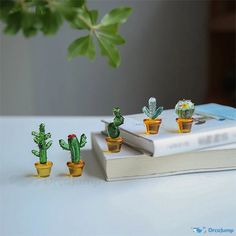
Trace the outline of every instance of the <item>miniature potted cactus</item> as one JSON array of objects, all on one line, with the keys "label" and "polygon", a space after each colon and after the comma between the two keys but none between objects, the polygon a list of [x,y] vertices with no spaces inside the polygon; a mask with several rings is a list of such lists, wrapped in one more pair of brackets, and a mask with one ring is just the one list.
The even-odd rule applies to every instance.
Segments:
[{"label": "miniature potted cactus", "polygon": [[144,115],[145,113],[148,118],[147,118],[143,120],[145,125],[146,125],[146,134],[157,134],[162,121],[160,118],[156,118],[162,113],[163,110],[163,107],[160,107],[156,108],[156,98],[152,97],[151,97],[148,102],[149,106],[148,109],[146,106],[142,108]]},{"label": "miniature potted cactus", "polygon": [[82,175],[83,168],[85,164],[86,163],[82,160],[81,159],[81,148],[84,147],[87,142],[87,138],[85,134],[82,134],[80,137],[80,141],[78,141],[78,139],[75,134],[71,134],[69,135],[68,136],[68,143],[61,139],[59,142],[60,146],[65,150],[70,151],[71,155],[71,162],[67,162],[67,165],[69,169],[70,175],[74,177],[77,177]]},{"label": "miniature potted cactus", "polygon": [[39,151],[35,150],[32,150],[32,152],[35,156],[39,157],[39,162],[35,163],[35,166],[37,170],[38,176],[43,177],[48,177],[50,174],[53,163],[51,161],[47,161],[47,151],[50,147],[52,145],[52,141],[51,140],[47,142],[45,141],[50,138],[51,138],[51,134],[49,133],[45,134],[45,126],[42,122],[39,127],[39,132],[32,131],[32,135],[34,136],[34,142],[38,145]]},{"label": "miniature potted cactus", "polygon": [[115,116],[113,120],[113,122],[109,123],[107,127],[107,132],[108,136],[106,139],[107,144],[108,148],[109,151],[114,153],[119,152],[120,152],[121,146],[123,142],[123,138],[121,136],[120,138],[120,133],[119,126],[123,124],[124,122],[124,118],[121,114],[120,112],[120,108],[116,107],[114,108],[113,109],[113,115]]},{"label": "miniature potted cactus", "polygon": [[192,114],[193,116],[194,110],[195,108],[193,102],[192,104],[191,100],[181,100],[176,104],[175,109],[175,111],[179,118],[176,118],[176,122],[178,123],[179,128],[179,132],[183,133],[187,133],[191,132],[192,125],[193,121]]}]

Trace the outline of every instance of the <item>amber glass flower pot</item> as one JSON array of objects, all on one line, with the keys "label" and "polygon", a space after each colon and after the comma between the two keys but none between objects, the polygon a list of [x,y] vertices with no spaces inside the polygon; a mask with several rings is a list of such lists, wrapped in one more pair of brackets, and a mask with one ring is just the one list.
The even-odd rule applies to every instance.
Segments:
[{"label": "amber glass flower pot", "polygon": [[191,131],[193,120],[192,118],[185,119],[183,118],[176,118],[176,122],[178,123],[179,131],[181,133],[187,133],[191,132]]},{"label": "amber glass flower pot", "polygon": [[121,137],[115,138],[107,137],[106,140],[109,152],[115,153],[120,152],[123,141],[123,138]]},{"label": "amber glass flower pot", "polygon": [[148,118],[143,120],[146,127],[146,134],[158,134],[159,128],[161,124],[162,120],[157,118],[158,119],[152,119]]},{"label": "amber glass flower pot", "polygon": [[39,177],[46,177],[50,176],[52,165],[53,167],[53,163],[49,161],[44,164],[38,163],[40,162],[35,163],[35,168],[36,166],[37,172]]},{"label": "amber glass flower pot", "polygon": [[83,172],[83,168],[85,164],[86,163],[82,160],[81,159],[78,163],[68,162],[67,163],[68,168],[71,176],[73,177],[77,177],[81,176]]}]

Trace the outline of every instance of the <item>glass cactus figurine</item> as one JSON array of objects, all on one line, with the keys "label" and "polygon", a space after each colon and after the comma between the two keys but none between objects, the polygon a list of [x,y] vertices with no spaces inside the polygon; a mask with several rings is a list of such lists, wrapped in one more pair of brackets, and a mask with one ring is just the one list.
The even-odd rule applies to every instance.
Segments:
[{"label": "glass cactus figurine", "polygon": [[145,125],[146,125],[146,134],[158,134],[159,128],[161,124],[162,120],[160,118],[156,118],[162,113],[163,109],[163,107],[160,107],[156,108],[156,98],[152,97],[148,100],[149,107],[144,106],[142,110],[145,115],[149,118],[147,118],[143,120]]},{"label": "glass cactus figurine", "polygon": [[82,175],[83,168],[85,164],[86,163],[82,160],[81,159],[81,148],[83,148],[87,142],[87,138],[85,134],[82,134],[80,137],[80,142],[78,139],[76,135],[75,134],[72,134],[68,135],[68,143],[66,143],[63,139],[59,140],[59,145],[65,150],[70,151],[71,155],[71,162],[67,162],[67,165],[69,169],[70,175],[74,177],[77,177]]},{"label": "glass cactus figurine", "polygon": [[195,104],[190,101],[192,100],[185,100],[183,99],[178,102],[175,107],[175,111],[179,118],[176,118],[176,121],[178,125],[180,134],[181,133],[187,133],[191,132],[192,125],[193,121],[193,118],[192,117],[195,109],[194,105]]},{"label": "glass cactus figurine", "polygon": [[107,129],[108,136],[106,139],[107,144],[108,148],[109,151],[115,153],[120,152],[123,141],[123,139],[124,138],[120,137],[120,133],[119,126],[123,124],[124,122],[124,117],[121,115],[119,107],[115,107],[114,109],[113,107],[113,115],[115,116],[112,122],[108,124]]},{"label": "glass cactus figurine", "polygon": [[52,145],[52,141],[51,140],[47,142],[46,140],[52,137],[50,133],[45,134],[45,126],[42,122],[39,127],[39,132],[33,131],[32,130],[32,134],[34,137],[34,142],[38,145],[39,151],[35,150],[32,150],[32,152],[35,156],[39,157],[39,162],[36,162],[35,165],[39,177],[47,177],[49,176],[51,171],[51,166],[52,168],[53,164],[51,161],[47,161],[47,151],[50,147]]}]

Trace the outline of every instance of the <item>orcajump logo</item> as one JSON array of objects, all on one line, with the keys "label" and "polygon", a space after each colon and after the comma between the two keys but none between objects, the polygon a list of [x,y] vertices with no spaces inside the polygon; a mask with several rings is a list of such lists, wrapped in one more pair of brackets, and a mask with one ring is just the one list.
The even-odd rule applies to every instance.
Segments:
[{"label": "orcajump logo", "polygon": [[205,233],[210,234],[230,234],[234,233],[234,229],[232,228],[219,228],[207,227],[209,228],[203,227],[193,227],[191,228],[194,233],[199,234],[207,234]]},{"label": "orcajump logo", "polygon": [[206,231],[206,227],[194,227],[192,228],[193,232],[194,232],[198,234],[202,234],[206,233],[207,229]]}]

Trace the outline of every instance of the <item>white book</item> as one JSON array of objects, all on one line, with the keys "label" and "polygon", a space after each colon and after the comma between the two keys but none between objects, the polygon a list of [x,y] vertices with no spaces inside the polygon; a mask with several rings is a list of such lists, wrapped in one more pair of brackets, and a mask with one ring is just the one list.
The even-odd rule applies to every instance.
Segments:
[{"label": "white book", "polygon": [[[160,117],[162,121],[158,134],[153,135],[148,135],[145,133],[146,129],[142,119],[146,118],[144,114],[129,115],[125,117],[125,122],[120,128],[121,135],[124,139],[126,143],[134,147],[150,152],[152,156],[157,157],[193,151],[232,143],[236,143],[236,120],[225,119],[221,117],[219,119],[216,117],[212,118],[212,116],[203,118],[201,115],[194,115],[195,121],[192,126],[192,129],[190,133],[179,133],[177,124],[175,119],[177,118],[175,111],[172,109],[163,111]],[[113,120],[102,120],[107,124]],[[205,105],[201,105],[202,108]],[[217,105],[223,107],[223,106]]]},{"label": "white book", "polygon": [[108,151],[105,136],[99,133],[92,133],[92,146],[98,160],[104,171],[106,180],[109,181],[117,180],[164,176],[200,172],[218,171],[227,170],[232,170],[236,169],[236,144],[226,145],[194,152],[166,156],[164,157],[154,158],[146,153],[134,149],[127,145],[123,144],[120,153],[112,153]]}]

